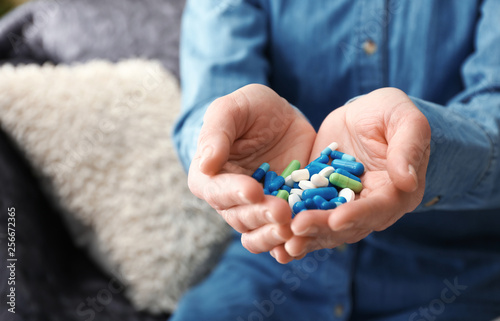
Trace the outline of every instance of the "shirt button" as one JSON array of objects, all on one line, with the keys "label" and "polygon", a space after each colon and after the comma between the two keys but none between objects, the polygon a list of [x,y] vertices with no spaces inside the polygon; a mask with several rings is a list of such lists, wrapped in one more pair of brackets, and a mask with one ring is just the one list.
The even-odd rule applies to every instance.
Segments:
[{"label": "shirt button", "polygon": [[369,39],[363,43],[363,46],[362,46],[365,53],[365,54],[370,55],[374,54],[377,50],[377,46],[376,44],[373,40]]},{"label": "shirt button", "polygon": [[347,248],[347,246],[344,242],[344,244],[342,244],[336,247],[336,249],[340,252],[345,252]]},{"label": "shirt button", "polygon": [[435,197],[428,202],[424,204],[424,207],[429,207],[436,204],[440,201],[440,196],[437,196]]},{"label": "shirt button", "polygon": [[334,308],[334,313],[336,317],[340,317],[342,316],[344,312],[344,308],[341,304],[337,304]]}]

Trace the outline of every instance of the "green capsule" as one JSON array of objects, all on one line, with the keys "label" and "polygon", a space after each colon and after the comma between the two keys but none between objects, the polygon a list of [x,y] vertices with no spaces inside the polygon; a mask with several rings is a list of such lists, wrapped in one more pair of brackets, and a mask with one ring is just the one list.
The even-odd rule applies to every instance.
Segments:
[{"label": "green capsule", "polygon": [[285,178],[289,176],[294,171],[300,169],[301,164],[300,163],[298,160],[292,160],[289,164],[280,175],[281,176]]},{"label": "green capsule", "polygon": [[289,193],[285,190],[279,190],[277,195],[276,196],[285,200],[286,201],[288,201]]},{"label": "green capsule", "polygon": [[349,188],[355,192],[356,193],[360,193],[363,188],[362,184],[361,183],[346,176],[342,175],[338,173],[332,173],[329,178],[330,183],[334,185],[335,186],[342,188]]}]

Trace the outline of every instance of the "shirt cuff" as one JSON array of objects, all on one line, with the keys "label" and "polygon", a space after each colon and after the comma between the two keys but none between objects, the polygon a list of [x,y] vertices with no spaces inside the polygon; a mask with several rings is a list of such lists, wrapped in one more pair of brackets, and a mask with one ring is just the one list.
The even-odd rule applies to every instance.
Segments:
[{"label": "shirt cuff", "polygon": [[488,180],[488,174],[493,162],[493,145],[487,133],[475,122],[452,109],[417,98],[410,97],[414,103],[427,118],[431,128],[431,152],[426,177],[426,184],[423,200],[415,211],[436,210],[462,210],[488,207],[492,191],[496,188],[495,183]]},{"label": "shirt cuff", "polygon": [[189,170],[190,164],[196,153],[199,135],[203,124],[203,118],[206,111],[211,102],[195,109],[188,114],[178,119],[172,134],[174,144],[180,161],[186,173]]}]

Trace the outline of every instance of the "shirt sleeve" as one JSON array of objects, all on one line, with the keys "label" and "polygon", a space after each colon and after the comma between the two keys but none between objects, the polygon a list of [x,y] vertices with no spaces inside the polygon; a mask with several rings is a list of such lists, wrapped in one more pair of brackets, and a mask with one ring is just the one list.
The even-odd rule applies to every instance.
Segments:
[{"label": "shirt sleeve", "polygon": [[478,22],[475,39],[475,50],[462,65],[462,74],[465,90],[453,98],[445,107],[412,96],[412,100],[428,119],[432,130],[430,159],[426,179],[426,187],[423,201],[416,211],[422,211],[427,209],[454,210],[500,208],[500,165],[499,161],[500,137],[500,28],[497,15],[500,11],[500,1],[493,0],[484,2]]},{"label": "shirt sleeve", "polygon": [[186,171],[196,151],[197,142],[205,111],[212,101],[245,85],[252,83],[268,84],[269,63],[266,56],[267,40],[267,26],[268,20],[265,13],[256,0],[188,0],[184,12],[181,30],[180,61],[182,96],[182,103],[181,114],[176,123],[173,130],[173,140],[180,159]]}]

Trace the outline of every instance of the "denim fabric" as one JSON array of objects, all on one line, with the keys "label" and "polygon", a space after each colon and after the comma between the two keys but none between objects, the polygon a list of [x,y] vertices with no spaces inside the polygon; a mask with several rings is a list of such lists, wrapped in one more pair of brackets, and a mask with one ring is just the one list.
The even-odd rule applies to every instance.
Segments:
[{"label": "denim fabric", "polygon": [[[182,113],[174,130],[174,140],[183,164],[187,169],[196,149],[197,138],[207,106],[215,99],[249,83],[261,83],[269,86],[303,112],[317,130],[329,112],[352,98],[382,87],[396,87],[406,92],[427,118],[432,129],[431,152],[424,198],[421,205],[384,232],[373,233],[365,239],[342,250],[323,250],[330,255],[324,260],[314,259],[315,252],[302,261],[279,266],[268,254],[255,255],[245,252],[235,235],[234,243],[212,275],[186,295],[173,320],[199,320],[203,314],[210,320],[491,320],[500,315],[500,182],[500,132],[500,0],[474,1],[430,0],[408,1],[384,0],[266,0],[188,0],[183,21],[181,45],[181,76],[183,95]],[[259,303],[269,299],[273,289],[279,289],[287,299],[279,304],[273,303],[273,313],[269,314]],[[288,270],[301,281],[293,290],[284,277]],[[301,278],[293,268],[308,265],[311,272]]]}]

